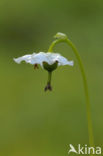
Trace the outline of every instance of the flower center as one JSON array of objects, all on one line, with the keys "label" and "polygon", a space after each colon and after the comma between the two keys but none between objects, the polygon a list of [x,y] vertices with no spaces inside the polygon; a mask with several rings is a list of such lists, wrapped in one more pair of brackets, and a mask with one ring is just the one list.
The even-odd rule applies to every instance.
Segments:
[{"label": "flower center", "polygon": [[44,69],[48,71],[49,72],[51,72],[56,69],[58,65],[58,61],[56,61],[51,65],[46,62],[43,62],[43,65]]}]

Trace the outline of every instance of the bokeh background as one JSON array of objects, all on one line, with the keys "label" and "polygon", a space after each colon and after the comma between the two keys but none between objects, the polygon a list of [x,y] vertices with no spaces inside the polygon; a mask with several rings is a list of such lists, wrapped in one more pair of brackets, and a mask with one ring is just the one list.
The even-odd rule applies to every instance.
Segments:
[{"label": "bokeh background", "polygon": [[80,145],[88,144],[88,136],[86,112],[85,98],[83,84],[78,64],[72,51],[66,44],[57,45],[54,51],[60,53],[69,59],[75,61],[74,67],[59,67],[53,74],[52,82],[53,90],[52,92],[43,92],[47,81],[47,72],[39,68],[39,70],[34,70],[33,66],[23,63],[19,65],[13,62],[13,58],[34,52],[47,51],[49,46],[53,40],[53,36],[58,32],[66,33],[70,39],[74,42],[78,49],[82,58],[87,77],[90,97],[93,127],[95,142],[96,146],[102,146],[103,142],[103,34],[103,1],[101,0],[60,0],[1,0],[0,3],[0,156],[67,156],[68,154],[69,144],[73,144],[76,148],[79,143]]}]

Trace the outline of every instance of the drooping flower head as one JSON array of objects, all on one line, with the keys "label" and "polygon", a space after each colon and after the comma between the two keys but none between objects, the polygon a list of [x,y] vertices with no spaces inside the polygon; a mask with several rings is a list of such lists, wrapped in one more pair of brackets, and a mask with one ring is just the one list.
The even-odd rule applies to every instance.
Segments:
[{"label": "drooping flower head", "polygon": [[51,79],[52,71],[56,69],[58,66],[62,66],[67,65],[73,66],[73,61],[69,61],[64,57],[59,54],[60,53],[56,53],[46,52],[48,53],[42,52],[38,52],[40,53],[34,53],[29,55],[25,55],[21,57],[17,58],[14,58],[14,61],[19,64],[20,63],[23,61],[25,61],[27,63],[34,65],[34,68],[38,68],[38,64],[39,65],[44,69],[48,71],[48,80],[47,84],[45,88],[45,92],[47,90],[52,90],[51,83]]}]

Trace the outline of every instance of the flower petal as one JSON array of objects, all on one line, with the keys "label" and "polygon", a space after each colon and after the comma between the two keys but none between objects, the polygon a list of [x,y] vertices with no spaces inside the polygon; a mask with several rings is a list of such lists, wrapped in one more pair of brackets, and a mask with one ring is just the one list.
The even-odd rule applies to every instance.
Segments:
[{"label": "flower petal", "polygon": [[34,64],[40,64],[41,66],[42,68],[43,66],[43,62],[46,62],[51,65],[55,63],[57,60],[58,62],[58,66],[64,65],[68,65],[73,66],[74,62],[73,64],[73,61],[69,61],[64,57],[59,54],[60,53],[56,53],[46,52],[48,53],[42,52],[38,52],[40,53],[34,53],[31,55],[25,55],[21,57],[15,59],[14,57],[14,61],[17,63],[21,63],[21,61],[26,61],[24,62],[29,63],[33,65]]},{"label": "flower petal", "polygon": [[48,53],[40,52],[36,54],[34,54],[32,55],[31,60],[31,64],[36,64],[36,63],[41,65],[42,66],[43,66],[43,62],[47,62],[48,61],[46,55]]},{"label": "flower petal", "polygon": [[14,61],[19,64],[22,62],[20,61],[25,61],[26,63],[30,63],[31,65],[31,56],[33,55],[25,55],[23,56],[18,58],[14,58]]},{"label": "flower petal", "polygon": [[73,61],[69,61],[64,57],[62,56],[58,53],[54,53],[48,52],[47,55],[48,60],[47,61],[48,64],[52,64],[57,61],[58,61],[58,66],[64,65],[68,65],[73,66],[74,62]]}]

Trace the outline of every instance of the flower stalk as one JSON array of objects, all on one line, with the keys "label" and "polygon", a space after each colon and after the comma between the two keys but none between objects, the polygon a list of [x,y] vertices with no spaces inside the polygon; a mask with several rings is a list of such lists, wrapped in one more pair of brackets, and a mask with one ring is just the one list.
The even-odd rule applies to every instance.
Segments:
[{"label": "flower stalk", "polygon": [[48,72],[48,79],[47,84],[44,90],[47,91],[48,90],[52,91],[51,82],[51,80],[52,72]]},{"label": "flower stalk", "polygon": [[[58,44],[63,42],[68,44],[72,49],[78,61],[79,66],[83,80],[85,94],[86,100],[86,109],[87,113],[88,129],[89,139],[89,143],[91,147],[94,147],[94,145],[93,133],[92,126],[91,114],[90,105],[90,101],[88,92],[88,88],[86,76],[83,64],[80,56],[79,53],[76,48],[74,44],[68,39],[66,35],[61,33],[57,33],[55,37],[56,39],[53,41],[48,50],[50,52],[52,52],[54,47]],[[92,156],[92,154],[90,155]]]}]

